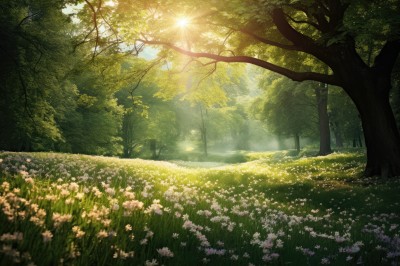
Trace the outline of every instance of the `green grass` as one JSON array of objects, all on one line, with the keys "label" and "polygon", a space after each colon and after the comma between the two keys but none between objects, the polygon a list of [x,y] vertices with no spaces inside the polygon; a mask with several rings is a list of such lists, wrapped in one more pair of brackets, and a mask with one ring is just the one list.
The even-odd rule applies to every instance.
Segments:
[{"label": "green grass", "polygon": [[[400,255],[400,182],[396,180],[361,179],[365,156],[356,152],[338,153],[323,157],[290,156],[290,152],[269,152],[265,153],[241,153],[240,159],[247,162],[228,165],[216,164],[214,168],[194,168],[188,163],[176,163],[48,153],[0,153],[0,265],[18,264],[55,265],[153,265],[209,265],[316,265],[328,263],[332,265],[398,265]],[[162,253],[162,248],[168,248],[173,254]]]}]

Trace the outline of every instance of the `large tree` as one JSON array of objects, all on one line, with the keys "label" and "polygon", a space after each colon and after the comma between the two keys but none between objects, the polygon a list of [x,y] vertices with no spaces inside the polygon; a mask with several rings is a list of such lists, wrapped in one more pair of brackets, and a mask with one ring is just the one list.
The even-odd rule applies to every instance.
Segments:
[{"label": "large tree", "polygon": [[[53,149],[54,142],[63,140],[62,132],[57,124],[57,120],[69,111],[69,97],[74,94],[74,88],[67,83],[65,77],[77,60],[72,54],[72,40],[69,34],[72,30],[68,18],[61,12],[63,1],[38,0],[34,1],[21,1],[1,0],[0,5],[0,129],[0,149],[19,151],[44,150]],[[58,101],[61,97],[65,101]]]},{"label": "large tree", "polygon": [[[114,43],[124,37],[129,37],[133,49],[137,49],[138,42],[154,45],[177,51],[188,56],[192,62],[196,58],[204,64],[223,62],[240,62],[253,64],[286,76],[295,81],[311,80],[342,87],[355,103],[361,118],[367,149],[366,175],[400,176],[400,137],[389,101],[389,93],[391,89],[391,73],[400,51],[399,21],[400,3],[395,0],[376,1],[372,0],[311,0],[307,1],[285,0],[254,0],[202,1],[187,0],[173,1],[136,1],[134,6],[128,1],[113,1],[113,6],[116,12],[109,12],[109,18],[102,13],[101,1],[86,1],[94,27],[92,33],[97,46],[101,45],[99,36],[114,39]],[[311,71],[300,71],[303,60],[293,60],[293,58],[304,58],[304,54],[310,55],[316,58],[320,65]],[[99,20],[104,21],[102,25],[113,24],[109,34],[99,34]],[[328,74],[317,71],[324,65],[329,67]],[[281,55],[277,57],[275,52],[270,56],[273,49],[279,50]],[[176,21],[178,16],[184,16],[186,20]],[[142,35],[135,40],[134,35]],[[374,45],[369,45],[372,39]]]}]

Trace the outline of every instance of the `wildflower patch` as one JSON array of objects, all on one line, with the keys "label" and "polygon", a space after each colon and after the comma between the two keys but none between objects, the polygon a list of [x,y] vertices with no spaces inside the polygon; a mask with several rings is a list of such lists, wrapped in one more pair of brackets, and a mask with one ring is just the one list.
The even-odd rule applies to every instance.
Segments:
[{"label": "wildflower patch", "polygon": [[400,182],[395,180],[388,182],[361,181],[356,176],[362,171],[364,156],[356,153],[333,154],[325,157],[307,158],[292,158],[258,154],[258,158],[243,164],[217,166],[213,168],[188,168],[171,163],[140,160],[122,160],[113,158],[47,153],[5,153],[0,153],[0,264],[60,265],[114,265],[280,265],[284,264],[301,265],[398,265],[400,256],[400,240],[399,236],[400,220]]}]

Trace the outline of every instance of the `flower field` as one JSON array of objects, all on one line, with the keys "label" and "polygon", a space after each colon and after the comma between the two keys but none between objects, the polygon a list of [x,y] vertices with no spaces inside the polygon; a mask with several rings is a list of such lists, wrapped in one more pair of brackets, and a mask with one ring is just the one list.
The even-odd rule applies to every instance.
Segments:
[{"label": "flower field", "polygon": [[364,155],[356,153],[337,153],[325,157],[303,158],[290,158],[279,152],[254,154],[251,162],[207,168],[187,168],[176,163],[48,153],[5,153],[0,153],[0,265],[260,265],[400,265],[400,182],[358,178],[363,170]]}]

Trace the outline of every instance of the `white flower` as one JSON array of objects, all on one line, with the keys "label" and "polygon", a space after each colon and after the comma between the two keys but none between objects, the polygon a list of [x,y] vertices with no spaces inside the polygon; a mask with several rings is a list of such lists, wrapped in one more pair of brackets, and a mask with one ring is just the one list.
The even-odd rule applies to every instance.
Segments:
[{"label": "white flower", "polygon": [[157,253],[158,252],[160,256],[165,257],[173,257],[174,255],[174,254],[168,247],[164,247],[160,249],[157,249]]},{"label": "white flower", "polygon": [[127,201],[123,202],[122,207],[123,205],[123,208],[129,211],[132,211],[136,209],[140,209],[143,208],[143,203],[139,201],[135,200],[130,200],[132,201]]},{"label": "white flower", "polygon": [[25,181],[26,182],[30,184],[34,184],[34,179],[31,177],[26,178],[24,179]]},{"label": "white flower", "polygon": [[104,191],[111,196],[114,196],[116,192],[115,193],[115,189],[111,188],[108,188]]},{"label": "white flower", "polygon": [[160,200],[155,199],[155,201],[154,199],[152,205],[148,207],[145,211],[145,213],[154,213],[160,215],[164,214],[163,213],[162,209],[163,207],[160,203],[159,205]]},{"label": "white flower", "polygon": [[101,230],[97,235],[97,237],[101,239],[101,238],[105,238],[109,235],[108,234],[105,230]]},{"label": "white flower", "polygon": [[277,239],[276,242],[276,247],[278,248],[282,248],[283,247],[283,243],[284,243],[281,239]]},{"label": "white flower", "polygon": [[322,258],[321,260],[321,264],[330,264],[330,263],[329,259],[325,258]]},{"label": "white flower", "polygon": [[126,232],[127,231],[131,231],[132,230],[132,226],[129,224],[128,223],[125,227]]},{"label": "white flower", "polygon": [[85,234],[85,232],[81,230],[79,226],[74,226],[73,225],[72,230],[75,234],[76,237],[78,238],[82,238]]},{"label": "white flower", "polygon": [[78,191],[79,189],[79,185],[75,182],[71,182],[68,187],[70,189],[68,190],[74,191]]},{"label": "white flower", "polygon": [[120,207],[118,203],[114,203],[111,207],[112,210],[114,211],[118,211]]},{"label": "white flower", "polygon": [[72,215],[70,214],[62,214],[54,212],[52,218],[52,219],[54,223],[54,227],[56,228],[60,227],[63,223],[70,222],[72,219]]},{"label": "white flower", "polygon": [[46,231],[42,233],[43,240],[46,244],[46,242],[50,242],[52,240],[53,234],[48,230],[46,230]]},{"label": "white flower", "polygon": [[157,260],[155,259],[150,260],[152,261],[146,260],[145,265],[146,266],[154,266],[159,265]]}]

